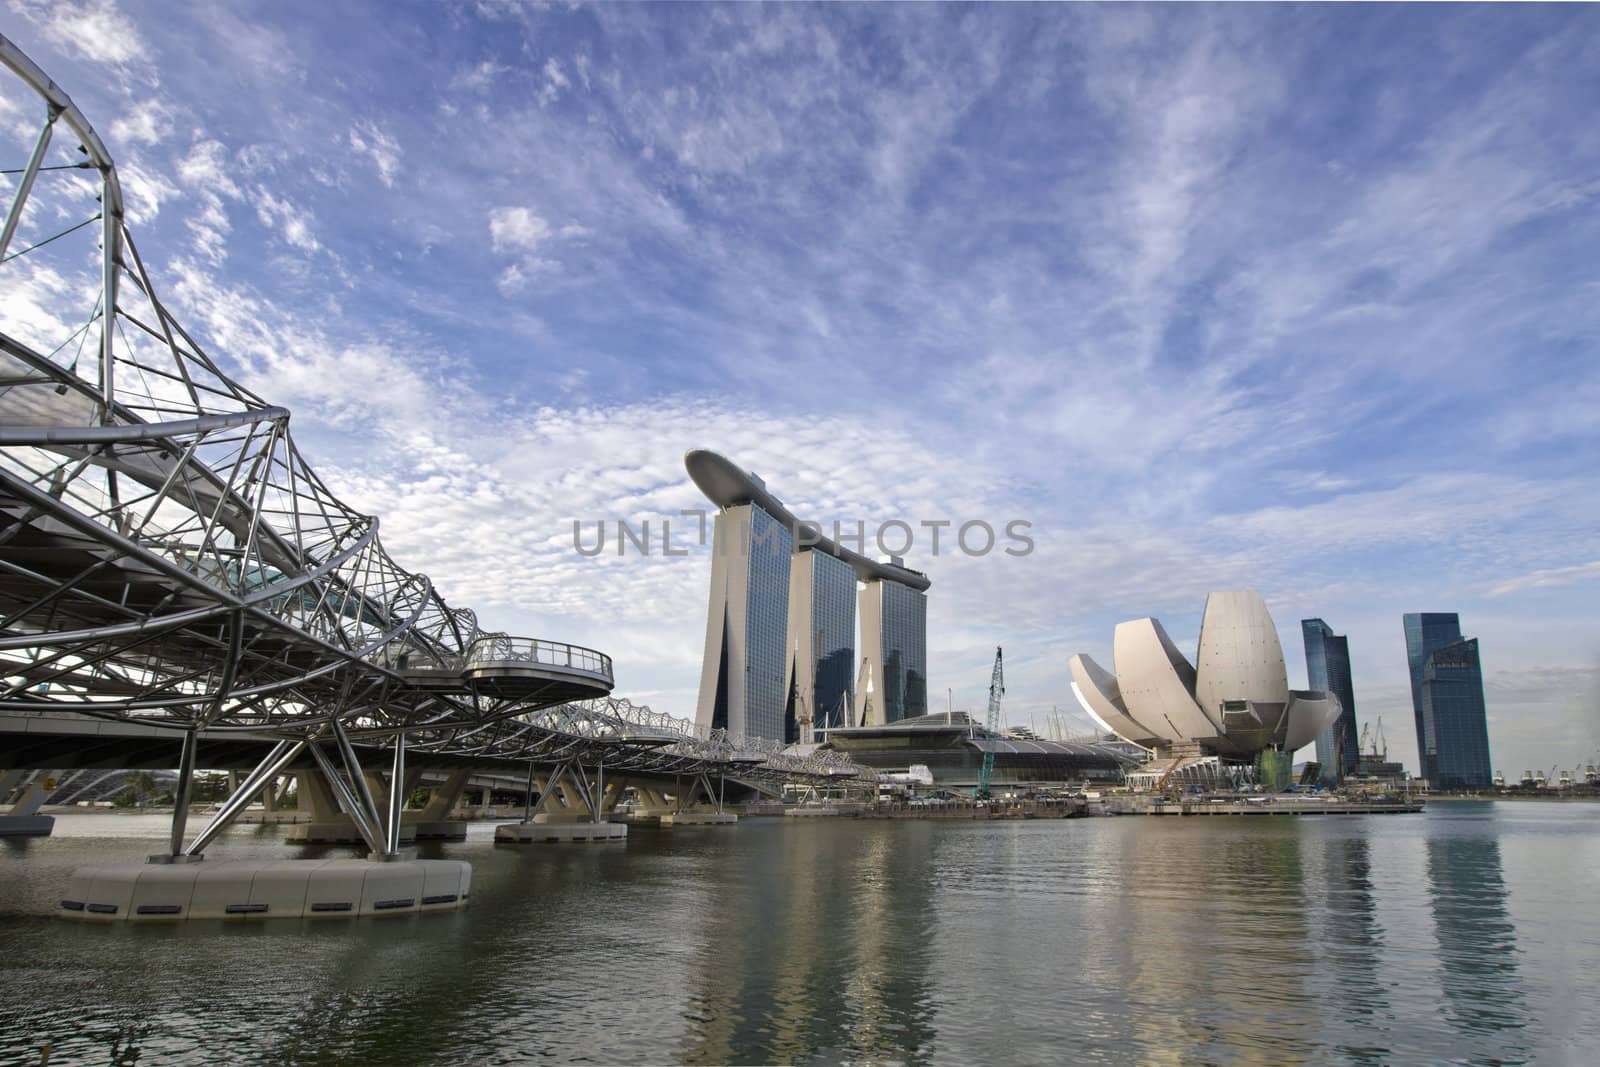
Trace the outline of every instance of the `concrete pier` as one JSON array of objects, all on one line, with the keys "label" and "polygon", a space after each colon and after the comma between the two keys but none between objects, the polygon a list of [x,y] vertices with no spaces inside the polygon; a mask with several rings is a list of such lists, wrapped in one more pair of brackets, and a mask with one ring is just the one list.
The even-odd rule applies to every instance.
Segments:
[{"label": "concrete pier", "polygon": [[38,814],[17,815],[0,815],[0,837],[37,837],[48,836],[53,832],[54,816]]},{"label": "concrete pier", "polygon": [[729,825],[738,822],[738,816],[730,812],[687,811],[683,812],[671,812],[659,816],[659,824],[664,827],[677,826],[700,826]]},{"label": "concrete pier", "polygon": [[497,843],[525,844],[536,843],[608,842],[625,840],[628,833],[628,825],[608,821],[596,822],[582,819],[550,818],[542,814],[526,822],[496,826],[495,839]]},{"label": "concrete pier", "polygon": [[38,813],[56,782],[54,772],[48,771],[28,772],[20,770],[0,771],[0,803],[15,793],[15,798],[6,812],[0,815],[0,837],[49,836],[53,829],[54,817]]},{"label": "concrete pier", "polygon": [[406,860],[379,862],[351,859],[316,860],[233,861],[162,864],[108,864],[75,870],[58,908],[63,917],[86,921],[167,921],[197,919],[344,918],[452,910],[463,906],[470,895],[471,864],[452,860]]},{"label": "concrete pier", "polygon": [[660,826],[661,813],[655,812],[625,812],[611,815],[609,821],[636,826]]}]

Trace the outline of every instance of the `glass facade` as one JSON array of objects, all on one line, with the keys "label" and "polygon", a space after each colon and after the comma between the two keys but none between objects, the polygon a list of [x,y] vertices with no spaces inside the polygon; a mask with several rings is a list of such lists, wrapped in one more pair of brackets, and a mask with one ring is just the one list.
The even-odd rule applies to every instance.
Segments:
[{"label": "glass facade", "polygon": [[881,685],[885,723],[926,714],[926,598],[923,593],[892,581],[876,581],[882,601],[882,653],[883,677]]},{"label": "glass facade", "polygon": [[1430,786],[1448,789],[1488,787],[1492,780],[1481,667],[1477,639],[1465,639],[1430,652],[1423,669],[1421,703],[1435,746],[1423,757]]},{"label": "glass facade", "polygon": [[745,648],[745,730],[746,736],[785,740],[785,684],[787,623],[792,539],[789,529],[756,505],[750,506]]},{"label": "glass facade", "polygon": [[1491,779],[1484,694],[1476,639],[1463,640],[1457,613],[1410,613],[1404,619],[1421,774],[1435,788],[1473,788],[1490,785]]},{"label": "glass facade", "polygon": [[856,613],[856,580],[854,569],[847,563],[823,552],[812,552],[812,638],[816,641],[815,706],[815,727],[847,726],[853,696]]},{"label": "glass facade", "polygon": [[1343,709],[1338,719],[1316,739],[1316,756],[1321,768],[1321,779],[1324,784],[1336,784],[1356,771],[1359,754],[1359,744],[1355,714],[1355,702],[1347,638],[1334,632],[1321,618],[1301,621],[1309,689],[1332,692],[1339,700]]}]

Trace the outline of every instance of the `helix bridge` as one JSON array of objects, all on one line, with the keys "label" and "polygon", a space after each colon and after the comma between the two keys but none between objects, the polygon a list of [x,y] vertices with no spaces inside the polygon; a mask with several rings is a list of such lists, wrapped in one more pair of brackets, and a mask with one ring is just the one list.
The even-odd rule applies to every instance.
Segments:
[{"label": "helix bridge", "polygon": [[197,853],[196,842],[184,843],[184,821],[198,735],[236,732],[272,739],[272,749],[223,808],[241,808],[262,783],[308,754],[365,820],[374,853],[397,850],[398,811],[379,812],[364,784],[356,749],[382,751],[398,780],[406,759],[442,755],[553,764],[574,760],[625,772],[729,776],[766,783],[864,773],[839,755],[726,736],[615,697],[611,657],[576,644],[483,631],[473,611],[448,604],[425,573],[407,569],[384,549],[378,518],[352,509],[316,473],[294,438],[290,413],[240,382],[186,330],[167,304],[136,243],[117,167],[99,136],[64,91],[8,40],[0,36],[5,100],[38,123],[3,164],[7,208],[0,234],[0,713],[59,712],[171,730],[180,770],[172,854]]}]

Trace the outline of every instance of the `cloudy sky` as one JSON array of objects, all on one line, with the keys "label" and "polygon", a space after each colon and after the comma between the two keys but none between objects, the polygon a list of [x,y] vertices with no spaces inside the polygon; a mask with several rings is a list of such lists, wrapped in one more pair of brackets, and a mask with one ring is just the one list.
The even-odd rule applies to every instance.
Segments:
[{"label": "cloudy sky", "polygon": [[[995,645],[1006,647],[1011,722],[1072,706],[1065,660],[1081,650],[1108,664],[1115,622],[1155,614],[1191,653],[1208,589],[1257,587],[1274,610],[1294,683],[1305,681],[1298,620],[1317,615],[1350,637],[1360,720],[1383,716],[1392,754],[1416,766],[1400,614],[1457,610],[1482,647],[1496,768],[1575,765],[1600,745],[1600,258],[1600,11],[1587,7],[537,6],[506,3],[134,3],[127,0],[7,0],[2,29],[74,97],[119,160],[142,253],[168,303],[220,363],[294,414],[297,439],[338,492],[380,517],[390,551],[498,628],[600,646],[617,658],[619,692],[680,716],[693,714],[710,560],[678,511],[703,504],[681,467],[685,448],[710,447],[759,472],[798,514],[825,522],[1030,521],[1034,553],[969,557],[922,534],[906,562],[930,574],[930,695],[981,707]],[[572,524],[650,521],[657,545],[664,517],[684,557],[576,553]],[[37,128],[36,104],[7,81],[0,116],[13,157]]]}]

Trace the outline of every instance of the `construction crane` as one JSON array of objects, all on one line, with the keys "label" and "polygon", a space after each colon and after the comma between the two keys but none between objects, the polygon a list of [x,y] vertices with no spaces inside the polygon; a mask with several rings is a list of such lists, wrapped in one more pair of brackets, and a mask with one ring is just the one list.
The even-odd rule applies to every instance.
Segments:
[{"label": "construction crane", "polygon": [[[990,745],[1000,734],[1000,724],[1001,702],[1004,692],[1002,649],[997,646],[989,691],[986,725]],[[978,784],[974,791],[974,798],[987,799],[990,795],[990,786],[994,765],[994,751],[985,749],[980,767]]]},{"label": "construction crane", "polygon": [[1375,729],[1371,722],[1363,724],[1359,745],[1358,755],[1373,757],[1380,761],[1387,761],[1387,748],[1386,739],[1383,733],[1381,717],[1378,717]]},{"label": "construction crane", "polygon": [[990,733],[998,735],[1001,730],[1000,714],[1004,687],[1002,649],[998,646],[992,671],[987,712],[986,726]]}]

